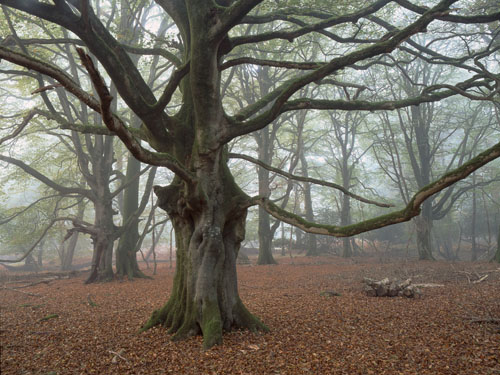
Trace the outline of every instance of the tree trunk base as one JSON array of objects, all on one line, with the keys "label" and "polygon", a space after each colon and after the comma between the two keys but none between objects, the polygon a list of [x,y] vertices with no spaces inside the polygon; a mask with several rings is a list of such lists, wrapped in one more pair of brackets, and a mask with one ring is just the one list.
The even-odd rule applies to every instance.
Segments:
[{"label": "tree trunk base", "polygon": [[240,300],[236,303],[231,312],[232,320],[224,320],[217,303],[207,303],[201,308],[195,308],[194,302],[186,306],[173,296],[169,300],[161,309],[154,311],[149,319],[140,330],[141,333],[155,326],[160,325],[168,328],[168,333],[173,335],[171,341],[176,341],[183,340],[196,335],[203,334],[203,348],[208,349],[215,345],[220,345],[222,342],[222,335],[224,331],[228,331],[248,329],[252,332],[267,332],[270,330],[259,319],[249,312]]}]

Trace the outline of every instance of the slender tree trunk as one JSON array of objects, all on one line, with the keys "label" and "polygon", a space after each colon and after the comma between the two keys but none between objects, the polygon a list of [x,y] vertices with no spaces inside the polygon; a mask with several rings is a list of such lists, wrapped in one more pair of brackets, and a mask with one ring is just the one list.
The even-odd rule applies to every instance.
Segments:
[{"label": "slender tree trunk", "polygon": [[285,237],[284,222],[281,222],[281,238],[282,244],[281,251],[281,255],[284,256],[286,255],[285,246]]},{"label": "slender tree trunk", "polygon": [[[343,201],[341,209],[341,225],[344,226],[350,224],[350,198],[347,194],[343,194]],[[342,256],[347,259],[353,255],[353,251],[351,243],[351,237],[345,237],[341,240],[343,241],[343,249]]]},{"label": "slender tree trunk", "polygon": [[[74,255],[78,241],[79,233],[80,232],[76,231],[70,236],[66,249],[64,243],[60,244],[61,250],[60,257],[61,263],[60,267],[62,271],[68,271],[72,269],[72,264]],[[77,213],[77,219],[82,220],[84,216],[85,208],[85,204],[82,199],[78,204]]]},{"label": "slender tree trunk", "polygon": [[500,224],[498,228],[497,239],[497,248],[494,259],[496,262],[500,263]]},{"label": "slender tree trunk", "polygon": [[66,271],[71,270],[72,266],[73,258],[76,247],[78,240],[79,233],[78,232],[74,232],[71,236],[68,243],[66,249],[64,245],[65,244],[61,244],[62,251],[61,262],[61,269],[62,271]]},{"label": "slender tree trunk", "polygon": [[270,218],[268,213],[261,207],[259,207],[259,224],[258,228],[259,244],[259,251],[257,265],[276,264],[276,261],[273,256],[272,251],[272,239],[270,227]]},{"label": "slender tree trunk", "polygon": [[[477,251],[476,234],[476,213],[477,207],[476,202],[477,204],[476,193],[476,188],[474,187],[472,191],[472,208],[471,231],[471,261],[476,261],[478,257]],[[474,178],[472,182],[475,186],[476,180],[476,174],[474,173],[472,177]]]},{"label": "slender tree trunk", "polygon": [[[272,253],[272,246],[273,232],[271,231],[270,214],[261,207],[258,208],[259,219],[258,231],[259,245],[259,251],[257,265],[276,264],[275,260]],[[269,148],[269,131],[267,128],[259,131],[259,160],[261,160],[265,163],[270,165],[272,161]],[[269,171],[262,167],[258,167],[259,195],[269,197],[270,193],[269,185],[270,185]]]},{"label": "slender tree trunk", "polygon": [[143,277],[145,276],[139,268],[136,257],[137,251],[137,246],[139,242],[139,221],[138,217],[134,218],[131,223],[129,221],[139,207],[139,179],[137,176],[140,171],[140,162],[130,155],[128,159],[126,178],[126,182],[131,184],[124,190],[123,205],[123,223],[127,223],[127,229],[120,237],[116,251],[116,272],[119,277],[127,276],[130,281],[135,277]]},{"label": "slender tree trunk", "polygon": [[[155,232],[154,241],[152,241],[152,243],[145,257],[146,260],[149,260],[154,250],[158,244],[158,242],[159,242],[163,232],[166,225],[166,223],[165,222],[160,228],[159,232]],[[153,230],[152,232],[154,232],[154,229]],[[154,224],[153,227],[154,228]]]},{"label": "slender tree trunk", "polygon": [[173,254],[173,231],[174,229],[173,226],[170,232],[169,245],[169,268],[172,268],[172,264],[173,258],[172,260]]},{"label": "slender tree trunk", "polygon": [[107,281],[112,280],[114,276],[113,272],[112,263],[113,248],[115,227],[113,221],[113,212],[110,199],[102,199],[94,201],[95,215],[95,223],[96,233],[92,236],[94,247],[91,270],[90,274],[85,283],[88,284],[97,281]]},{"label": "slender tree trunk", "polygon": [[416,228],[417,246],[419,260],[435,260],[432,254],[432,241],[431,237],[432,223],[432,209],[431,202],[426,201],[423,205],[422,213],[417,217],[414,220]]},{"label": "slender tree trunk", "polygon": [[[313,222],[314,220],[314,215],[312,205],[312,201],[310,184],[306,183],[304,187],[304,191],[306,220]],[[319,256],[319,249],[317,245],[316,236],[310,233],[306,233],[305,237],[306,241],[307,251],[306,256]]]},{"label": "slender tree trunk", "polygon": [[37,260],[37,264],[40,269],[42,269],[43,265],[43,255],[44,249],[45,237],[40,243],[38,246]]},{"label": "slender tree trunk", "polygon": [[[313,222],[314,220],[314,215],[312,202],[311,187],[311,183],[303,183],[304,191],[304,203],[306,220]],[[316,236],[310,233],[306,233],[305,237],[307,249],[306,256],[319,256],[319,249],[317,245]],[[300,153],[300,158],[302,170],[302,174],[305,178],[309,177],[308,170],[308,165],[307,160],[304,153],[304,147],[303,143],[302,132],[300,132],[299,140],[300,144],[298,152]]]}]

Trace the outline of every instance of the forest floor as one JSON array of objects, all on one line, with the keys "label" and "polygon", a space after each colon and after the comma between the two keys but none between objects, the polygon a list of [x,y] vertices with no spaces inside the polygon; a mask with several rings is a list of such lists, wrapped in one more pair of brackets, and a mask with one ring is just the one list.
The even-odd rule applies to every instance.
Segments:
[{"label": "forest floor", "polygon": [[[270,329],[270,333],[258,334],[241,331],[224,334],[224,344],[203,352],[200,336],[181,342],[171,342],[165,328],[154,328],[142,334],[136,333],[152,312],[167,300],[172,283],[173,271],[167,264],[161,264],[154,279],[84,285],[85,274],[62,280],[54,280],[23,288],[19,280],[4,277],[0,284],[0,314],[1,374],[325,374],[471,374],[492,375],[500,372],[500,267],[493,263],[392,261],[383,263],[376,259],[358,258],[347,260],[335,257],[305,258],[278,258],[280,264],[276,266],[238,266],[240,295],[247,307],[264,321]],[[413,299],[368,297],[363,293],[362,277],[405,279],[410,276],[414,283],[434,283],[443,285],[424,288],[422,297]],[[342,295],[329,297],[320,295],[324,291],[335,291]]]}]

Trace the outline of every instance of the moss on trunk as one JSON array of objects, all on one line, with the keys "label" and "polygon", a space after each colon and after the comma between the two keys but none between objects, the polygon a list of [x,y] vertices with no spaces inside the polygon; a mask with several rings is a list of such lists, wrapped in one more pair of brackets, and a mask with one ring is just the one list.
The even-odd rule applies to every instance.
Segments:
[{"label": "moss on trunk", "polygon": [[155,311],[143,327],[143,331],[157,325],[168,327],[174,341],[202,333],[204,340],[204,349],[222,343],[223,332],[235,329],[266,330],[268,329],[243,306],[238,294],[236,268],[236,260],[245,232],[246,208],[242,208],[239,191],[227,171],[211,166],[218,173],[206,176],[198,190],[184,189],[184,185],[178,181],[165,188],[156,187],[155,192],[159,199],[159,206],[167,211],[172,221],[175,231],[177,250],[176,270],[171,297],[161,309]]}]

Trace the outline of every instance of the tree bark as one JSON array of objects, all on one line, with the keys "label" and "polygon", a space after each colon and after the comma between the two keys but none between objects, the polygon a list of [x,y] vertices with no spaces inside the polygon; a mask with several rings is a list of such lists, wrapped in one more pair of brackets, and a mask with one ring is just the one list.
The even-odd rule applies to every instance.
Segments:
[{"label": "tree bark", "polygon": [[112,265],[113,245],[115,237],[115,227],[113,221],[113,211],[111,205],[111,199],[105,199],[94,202],[95,214],[95,224],[96,232],[92,236],[94,249],[90,274],[85,282],[87,284],[99,281],[109,281],[113,279],[114,275]]},{"label": "tree bark", "polygon": [[[476,240],[476,215],[477,205],[476,192],[476,188],[474,187],[472,191],[472,205],[471,232],[471,261],[476,261],[478,257],[477,245]],[[476,182],[476,175],[475,172],[472,176],[472,182],[474,186]]]},{"label": "tree bark", "polygon": [[431,210],[430,203],[428,200],[423,205],[422,213],[417,217],[414,220],[416,226],[417,248],[419,260],[434,260],[432,253],[432,241],[431,237],[432,221],[429,217],[429,210]]},{"label": "tree bark", "polygon": [[[257,265],[275,264],[277,263],[272,254],[272,242],[274,231],[271,230],[270,215],[264,209],[259,207],[258,213],[259,213],[258,235],[259,241],[259,251]],[[267,164],[271,164],[271,160],[269,146],[269,131],[267,128],[260,131],[258,136],[259,152],[259,160],[261,160]],[[258,166],[259,195],[269,197],[270,193],[269,184],[270,186],[269,170]]]},{"label": "tree bark", "polygon": [[494,259],[497,263],[500,263],[500,224],[498,228],[497,241],[497,248],[496,253]]},{"label": "tree bark", "polygon": [[[351,217],[350,213],[351,209],[350,202],[350,198],[347,194],[343,194],[343,198],[341,208],[341,225],[344,226],[351,224]],[[347,259],[353,255],[353,251],[351,243],[351,238],[345,237],[343,240],[343,249],[342,256]],[[346,183],[349,184],[350,178],[349,176]],[[346,182],[346,180],[343,181]]]},{"label": "tree bark", "polygon": [[116,251],[116,270],[117,276],[122,277],[127,276],[129,280],[145,277],[143,272],[139,268],[136,257],[139,240],[139,233],[138,229],[139,223],[139,218],[134,216],[139,207],[139,185],[140,179],[137,177],[140,172],[141,163],[130,154],[127,165],[126,182],[131,184],[124,190],[123,209],[123,223],[127,225],[127,229],[120,237]]},{"label": "tree bark", "polygon": [[74,252],[75,251],[78,240],[79,233],[74,231],[69,240],[67,247],[65,248],[64,244],[65,243],[61,244],[61,271],[66,271],[71,270],[73,260]]},{"label": "tree bark", "polygon": [[143,331],[155,325],[162,324],[170,328],[169,332],[174,334],[173,340],[182,339],[202,332],[204,339],[204,349],[222,343],[222,333],[233,329],[268,330],[265,326],[245,308],[238,294],[236,270],[236,260],[240,246],[245,234],[245,222],[247,210],[240,199],[240,191],[232,179],[226,166],[220,163],[220,154],[215,163],[207,159],[203,161],[203,171],[200,171],[199,180],[203,194],[186,190],[177,180],[166,188],[154,187],[159,200],[159,206],[167,212],[174,226],[177,249],[177,258],[173,289],[169,301],[160,309],[155,311],[147,323],[143,327]]}]

